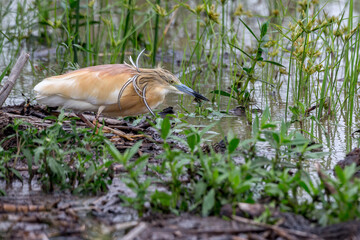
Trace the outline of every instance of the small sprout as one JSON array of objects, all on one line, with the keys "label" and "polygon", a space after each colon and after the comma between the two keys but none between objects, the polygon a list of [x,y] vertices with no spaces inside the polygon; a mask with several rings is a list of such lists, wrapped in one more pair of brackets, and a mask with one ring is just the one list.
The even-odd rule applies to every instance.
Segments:
[{"label": "small sprout", "polygon": [[287,75],[288,73],[286,70],[286,68],[279,68],[279,71],[281,75]]}]

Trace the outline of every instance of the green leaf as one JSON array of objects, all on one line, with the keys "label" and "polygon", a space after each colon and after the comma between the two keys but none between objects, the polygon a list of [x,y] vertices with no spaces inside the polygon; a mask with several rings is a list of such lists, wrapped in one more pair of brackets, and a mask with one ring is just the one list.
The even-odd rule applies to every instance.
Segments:
[{"label": "green leaf", "polygon": [[113,158],[118,161],[121,161],[121,154],[118,150],[110,141],[106,140],[105,139],[106,147],[107,149]]},{"label": "green leaf", "polygon": [[204,194],[206,190],[207,186],[207,184],[200,180],[200,181],[196,183],[195,187],[195,191],[194,195],[195,201],[200,200],[200,199]]},{"label": "green leaf", "polygon": [[64,182],[66,179],[64,171],[64,168],[54,159],[50,158],[49,160],[48,158],[48,165],[53,173],[58,176],[61,177],[61,178]]},{"label": "green leaf", "polygon": [[171,205],[172,200],[172,196],[164,192],[156,190],[151,196],[151,202],[155,205],[161,206],[164,207],[170,207]]},{"label": "green leaf", "polygon": [[12,174],[13,172],[16,177],[17,178],[18,178],[22,183],[23,179],[20,173],[16,170],[12,168],[10,168],[10,172],[11,170]]},{"label": "green leaf", "polygon": [[32,174],[32,166],[33,156],[30,150],[26,148],[21,150],[23,154],[27,160],[28,166],[28,171],[31,176]]},{"label": "green leaf", "polygon": [[274,123],[267,123],[261,126],[261,127],[264,131],[264,129],[268,129],[271,128],[272,129],[277,127],[278,126]]},{"label": "green leaf", "polygon": [[89,53],[93,53],[94,55],[94,52],[88,49],[86,49],[80,45],[76,44],[73,44],[74,47],[75,45],[75,47],[80,49],[81,50]]},{"label": "green leaf", "polygon": [[[254,60],[254,58],[240,48],[230,43],[228,44],[235,48],[242,52],[242,53],[252,60]],[[244,68],[242,69],[248,72],[247,69],[248,68]]]},{"label": "green leaf", "polygon": [[335,166],[335,171],[336,175],[340,181],[340,182],[344,183],[346,180],[346,179],[343,169],[338,165]]},{"label": "green leaf", "polygon": [[204,217],[209,215],[210,212],[213,208],[215,204],[215,193],[214,189],[211,189],[208,193],[204,198],[202,206],[202,214]]},{"label": "green leaf", "polygon": [[126,150],[123,156],[123,162],[124,166],[126,166],[128,161],[137,153],[142,143],[142,141],[139,141],[135,143],[131,148]]},{"label": "green leaf", "polygon": [[86,169],[85,176],[85,181],[88,182],[95,172],[95,165],[91,163],[87,170]]},{"label": "green leaf", "polygon": [[240,142],[240,140],[236,138],[234,138],[229,142],[228,147],[229,154],[233,153],[238,146]]},{"label": "green leaf", "polygon": [[256,116],[253,122],[252,127],[252,133],[255,138],[258,134],[259,132],[259,118],[256,114]]},{"label": "green leaf", "polygon": [[[247,24],[243,21],[242,20],[240,17],[239,19],[249,31],[258,42],[259,42],[259,39],[257,37]],[[267,29],[266,30],[267,32]]]},{"label": "green leaf", "polygon": [[161,138],[165,141],[167,138],[170,132],[171,126],[170,121],[168,117],[165,117],[162,122],[161,127]]},{"label": "green leaf", "polygon": [[273,138],[278,145],[280,144],[280,138],[278,134],[279,133],[273,132],[272,135]]},{"label": "green leaf", "polygon": [[211,124],[209,124],[200,131],[200,135],[201,137],[205,134],[209,132],[209,130],[213,128],[217,123],[215,122]]},{"label": "green leaf", "polygon": [[10,62],[0,76],[0,84],[2,80],[8,71],[12,63],[13,62]]},{"label": "green leaf", "polygon": [[212,93],[223,96],[230,97],[235,99],[235,97],[229,93],[222,90],[216,90],[209,92]]},{"label": "green leaf", "polygon": [[300,187],[304,190],[310,195],[311,195],[311,191],[309,187],[307,186],[306,182],[302,181],[300,181],[299,184]]},{"label": "green leaf", "polygon": [[263,127],[270,119],[270,111],[268,106],[267,105],[263,112],[261,120],[261,128],[263,128]]},{"label": "green leaf", "polygon": [[346,180],[350,180],[352,178],[356,171],[356,165],[357,164],[353,163],[349,166],[345,166],[344,171],[343,171],[344,173],[345,178],[346,176]]},{"label": "green leaf", "polygon": [[261,32],[260,36],[261,40],[266,34],[268,30],[269,22],[270,21],[266,21],[266,22],[262,24],[261,28]]},{"label": "green leaf", "polygon": [[281,67],[285,68],[286,67],[281,64],[273,61],[267,60],[262,60],[262,62],[270,63],[271,64]]},{"label": "green leaf", "polygon": [[196,149],[195,148],[200,141],[200,137],[198,133],[194,132],[193,132],[187,135],[187,141],[188,145],[192,152]]}]

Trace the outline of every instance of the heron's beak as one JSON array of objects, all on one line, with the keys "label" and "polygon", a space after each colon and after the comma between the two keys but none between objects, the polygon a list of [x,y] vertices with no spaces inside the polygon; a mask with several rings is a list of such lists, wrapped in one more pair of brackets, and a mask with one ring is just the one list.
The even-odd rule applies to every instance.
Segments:
[{"label": "heron's beak", "polygon": [[194,96],[197,99],[202,99],[200,100],[210,101],[207,98],[198,93],[192,89],[183,84],[177,84],[179,85],[174,85],[178,90],[187,94],[190,95]]}]

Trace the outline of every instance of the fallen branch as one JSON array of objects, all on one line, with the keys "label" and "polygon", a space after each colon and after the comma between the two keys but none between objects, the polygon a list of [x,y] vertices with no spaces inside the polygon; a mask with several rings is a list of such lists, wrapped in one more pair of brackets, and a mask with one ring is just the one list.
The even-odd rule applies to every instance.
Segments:
[{"label": "fallen branch", "polygon": [[138,236],[147,228],[147,224],[144,222],[140,222],[139,224],[128,233],[121,239],[126,240],[132,240],[136,238]]},{"label": "fallen branch", "polygon": [[234,215],[232,218],[234,220],[241,223],[249,224],[265,228],[270,229],[275,232],[280,236],[284,238],[289,240],[301,238],[310,239],[323,239],[318,236],[313,234],[297,230],[289,229],[284,228],[267,224],[263,223],[256,222],[252,220]]},{"label": "fallen branch", "polygon": [[55,207],[55,205],[57,205],[59,201],[54,202],[49,204],[39,205],[22,205],[18,204],[2,203],[0,205],[0,212],[4,212],[8,213],[13,212],[20,212],[24,213],[31,212],[36,212],[49,211]]},{"label": "fallen branch", "polygon": [[20,73],[28,59],[30,55],[28,53],[22,52],[20,56],[14,66],[7,80],[0,91],[0,107],[1,107],[7,98],[11,91],[16,81],[20,74]]}]

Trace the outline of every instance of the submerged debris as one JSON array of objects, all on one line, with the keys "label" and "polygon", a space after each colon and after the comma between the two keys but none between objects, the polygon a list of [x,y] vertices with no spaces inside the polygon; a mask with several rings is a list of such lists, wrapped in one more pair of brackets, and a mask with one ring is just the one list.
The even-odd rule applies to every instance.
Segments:
[{"label": "submerged debris", "polygon": [[[343,170],[346,166],[350,166],[351,164],[355,164],[356,167],[359,167],[360,165],[360,148],[354,148],[352,151],[347,154],[346,153],[345,159],[339,161],[336,165],[336,166],[340,166]],[[356,171],[354,175],[356,177],[360,177],[360,171]]]}]

